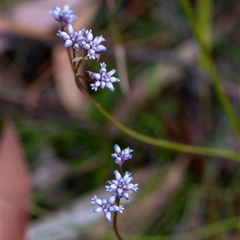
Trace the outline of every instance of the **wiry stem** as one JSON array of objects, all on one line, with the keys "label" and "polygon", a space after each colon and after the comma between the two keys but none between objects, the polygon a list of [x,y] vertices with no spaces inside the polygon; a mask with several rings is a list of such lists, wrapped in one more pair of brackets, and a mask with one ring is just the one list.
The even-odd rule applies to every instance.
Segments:
[{"label": "wiry stem", "polygon": [[[100,104],[96,102],[86,90],[79,79],[80,77],[78,74],[78,69],[85,59],[86,55],[86,50],[81,58],[77,64],[72,65],[72,69],[74,74],[76,84],[79,89],[97,109],[114,125],[120,130],[126,134],[140,141],[156,146],[181,152],[185,152],[185,153],[205,155],[206,156],[221,157],[233,160],[240,162],[239,153],[230,150],[224,149],[220,149],[204,147],[196,146],[192,146],[185,144],[177,143],[160,139],[154,138],[144,135],[129,128],[119,122],[113,117],[103,108],[102,108]],[[76,53],[72,47],[73,52],[73,56],[75,59]],[[69,47],[68,50],[69,53]]]},{"label": "wiry stem", "polygon": [[[88,92],[87,92],[79,79],[82,76],[77,76],[78,69],[73,67],[73,70],[76,84],[79,89],[97,109],[114,125],[120,130],[126,134],[134,138],[146,143],[160,147],[164,147],[164,148],[186,153],[195,154],[205,155],[206,156],[221,157],[229,159],[240,162],[239,154],[240,153],[225,149],[220,149],[204,147],[196,146],[190,146],[186,144],[176,143],[160,139],[154,138],[144,135],[129,128],[119,122],[113,117],[103,108],[102,108],[100,104],[96,102]],[[80,66],[84,60],[86,52],[84,55],[77,65],[79,68]]]},{"label": "wiry stem", "polygon": [[239,153],[230,150],[224,149],[220,149],[204,147],[194,146],[190,146],[186,144],[176,143],[160,139],[149,137],[145,135],[139,133],[133,130],[128,128],[124,125],[119,122],[113,117],[104,109],[101,106],[101,105],[94,100],[85,89],[82,84],[78,79],[76,76],[75,79],[77,85],[79,89],[88,99],[108,120],[120,130],[126,134],[134,138],[146,143],[157,146],[177,151],[182,152],[193,154],[198,154],[208,156],[221,157],[233,160],[240,162]]},{"label": "wiry stem", "polygon": [[[114,231],[118,239],[119,240],[124,240],[120,234],[117,227],[117,216],[118,212],[116,212],[118,211],[114,212],[114,216],[113,225]],[[116,205],[119,206],[120,202],[120,197],[117,197],[116,200]]]}]

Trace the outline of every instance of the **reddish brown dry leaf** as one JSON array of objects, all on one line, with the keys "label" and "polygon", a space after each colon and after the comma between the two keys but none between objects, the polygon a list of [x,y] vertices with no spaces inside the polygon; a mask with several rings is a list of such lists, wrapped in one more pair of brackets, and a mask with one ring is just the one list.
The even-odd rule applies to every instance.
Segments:
[{"label": "reddish brown dry leaf", "polygon": [[30,185],[27,168],[21,146],[14,129],[12,121],[6,120],[3,129],[0,145],[1,157],[0,161],[1,165],[1,180],[0,189],[1,193],[0,202],[0,213],[1,211],[0,217],[1,227],[0,231],[2,240],[22,240],[24,235],[26,225],[28,218],[28,214],[26,210],[27,204],[30,198]]}]

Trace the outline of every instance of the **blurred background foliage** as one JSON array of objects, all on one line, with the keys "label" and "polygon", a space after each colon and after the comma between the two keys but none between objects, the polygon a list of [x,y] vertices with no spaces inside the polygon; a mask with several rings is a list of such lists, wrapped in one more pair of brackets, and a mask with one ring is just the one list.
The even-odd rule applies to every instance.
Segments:
[{"label": "blurred background foliage", "polygon": [[[132,205],[132,215],[144,214],[144,208],[148,200],[153,209],[151,216],[147,214],[144,223],[136,221],[141,215],[129,219],[128,225],[124,223],[128,217],[129,206],[121,217],[122,221],[121,226],[130,239],[238,239],[239,230],[240,198],[239,188],[240,178],[239,163],[224,158],[195,155],[184,155],[168,149],[154,147],[127,136],[116,129],[92,106],[86,100],[80,99],[78,109],[61,103],[67,96],[57,86],[54,66],[58,54],[53,56],[54,48],[63,42],[55,36],[56,25],[52,25],[47,39],[22,34],[10,28],[2,32],[1,69],[2,88],[1,93],[1,101],[2,121],[5,116],[11,116],[19,134],[29,167],[32,181],[33,193],[32,203],[52,211],[67,205],[89,191],[101,186],[112,177],[115,166],[110,156],[113,151],[113,146],[116,142],[122,147],[130,146],[134,150],[132,159],[123,167],[132,172],[145,169],[144,174],[148,175],[148,168],[152,167],[157,171],[139,188],[139,198]],[[123,83],[131,87],[124,92],[124,85],[117,85],[114,93],[107,90],[91,91],[87,82],[86,87],[95,99],[110,113],[128,127],[146,135],[180,143],[230,149],[239,152],[239,143],[214,89],[211,78],[205,70],[205,61],[180,1],[164,1],[160,0],[140,1],[134,0],[128,1],[102,1],[91,25],[95,35],[103,35],[106,39],[107,51],[101,54],[101,62],[106,62],[109,68],[116,68],[116,61],[119,56],[114,54],[116,44],[124,47],[126,55],[127,81]],[[199,16],[195,31],[201,31],[204,40],[211,48],[212,56],[221,77],[221,83],[235,113],[239,117],[239,65],[240,61],[239,38],[239,0],[223,1],[188,1]],[[11,13],[18,3],[14,1],[3,1],[4,15],[11,18]],[[99,63],[88,61],[83,66],[84,70],[99,71]],[[163,191],[157,195],[161,204],[152,198],[164,186]],[[170,175],[171,171],[176,171],[178,181],[173,184],[175,174]],[[111,239],[112,234],[108,232],[101,239]],[[68,81],[74,81],[70,74]],[[220,225],[210,225],[216,222]],[[58,65],[59,72],[62,66]]]}]

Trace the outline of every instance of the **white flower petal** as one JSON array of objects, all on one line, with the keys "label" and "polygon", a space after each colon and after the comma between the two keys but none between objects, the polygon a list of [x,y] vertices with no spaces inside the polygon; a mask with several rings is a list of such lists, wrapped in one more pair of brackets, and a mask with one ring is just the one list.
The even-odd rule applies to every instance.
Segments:
[{"label": "white flower petal", "polygon": [[100,86],[102,89],[105,88],[106,84],[103,80],[101,83],[101,86]]},{"label": "white flower petal", "polygon": [[93,37],[92,31],[91,30],[87,30],[86,33],[86,40],[88,41],[92,41]]},{"label": "white flower petal", "polygon": [[69,5],[65,5],[63,8],[64,11],[68,11],[70,9]]},{"label": "white flower petal", "polygon": [[121,213],[123,213],[124,208],[121,204],[119,207],[119,210],[117,210]]},{"label": "white flower petal", "polygon": [[129,196],[128,192],[124,192],[123,195],[123,197],[127,200],[129,200]]},{"label": "white flower petal", "polygon": [[115,153],[114,153],[110,155],[114,158],[117,158],[117,154]]},{"label": "white flower petal", "polygon": [[115,203],[116,197],[117,196],[113,195],[109,198],[108,203],[112,204]]},{"label": "white flower petal", "polygon": [[130,190],[131,190],[136,186],[134,184],[130,183],[127,185],[127,189]]},{"label": "white flower petal", "polygon": [[111,213],[110,212],[106,212],[106,214],[105,215],[108,221],[111,222]]},{"label": "white flower petal", "polygon": [[106,51],[107,48],[106,47],[102,45],[97,45],[99,46],[95,47],[95,51]]},{"label": "white flower petal", "polygon": [[85,50],[89,50],[91,46],[87,43],[83,44],[82,46]]},{"label": "white flower petal", "polygon": [[112,83],[110,82],[109,81],[106,85],[106,87],[112,91],[114,91],[114,87]]},{"label": "white flower petal", "polygon": [[68,26],[68,31],[70,34],[75,32],[74,31],[74,30],[72,25],[70,23]]},{"label": "white flower petal", "polygon": [[92,73],[91,75],[93,79],[94,77],[94,79],[99,81],[101,79],[101,75],[98,73]]},{"label": "white flower petal", "polygon": [[110,77],[117,72],[115,71],[117,70],[113,69],[106,74]]},{"label": "white flower petal", "polygon": [[118,170],[116,170],[114,171],[115,177],[115,178],[118,182],[121,178],[121,175]]},{"label": "white flower petal", "polygon": [[100,64],[101,68],[106,68],[107,64],[106,66],[105,62],[101,63]]},{"label": "white flower petal", "polygon": [[103,201],[101,199],[97,199],[95,200],[96,204],[101,205],[103,204]]},{"label": "white flower petal", "polygon": [[[121,151],[121,147],[120,149],[119,145],[115,144],[114,147],[115,153],[119,154]],[[116,154],[116,156],[117,156],[117,155]]]},{"label": "white flower petal", "polygon": [[65,41],[64,46],[67,47],[72,46],[73,43],[72,40],[69,39]]},{"label": "white flower petal", "polygon": [[112,184],[109,186],[111,190],[116,190],[117,188],[118,187],[114,184]]},{"label": "white flower petal", "polygon": [[95,213],[102,212],[103,210],[103,208],[102,207],[98,207],[92,211]]},{"label": "white flower petal", "polygon": [[119,188],[118,187],[117,192],[118,196],[121,197],[123,192],[123,189]]},{"label": "white flower petal", "polygon": [[121,80],[115,77],[111,77],[110,80],[112,83],[115,82],[119,82]]}]

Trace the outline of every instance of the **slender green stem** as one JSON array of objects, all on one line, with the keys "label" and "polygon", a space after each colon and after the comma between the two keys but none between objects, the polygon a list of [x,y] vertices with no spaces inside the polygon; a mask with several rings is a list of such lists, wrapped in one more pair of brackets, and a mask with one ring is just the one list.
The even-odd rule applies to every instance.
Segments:
[{"label": "slender green stem", "polygon": [[176,143],[168,141],[150,137],[137,132],[127,127],[119,122],[113,117],[98,103],[88,94],[76,76],[75,79],[77,85],[79,89],[89,100],[110,122],[120,130],[126,134],[140,141],[153,145],[164,148],[186,153],[195,154],[205,155],[206,156],[221,157],[233,160],[240,162],[240,157],[238,152],[235,152],[230,150],[224,149],[220,149],[204,147],[194,146],[190,146],[186,144]]},{"label": "slender green stem", "polygon": [[193,10],[189,2],[189,0],[181,0],[182,6],[185,12],[189,22],[192,30],[199,45],[201,49],[202,53],[204,57],[207,61],[206,67],[213,81],[213,83],[215,90],[225,112],[228,117],[235,132],[238,138],[240,138],[240,125],[236,116],[232,108],[228,98],[225,93],[221,84],[221,80],[214,62],[212,58],[211,52],[209,48],[206,44],[206,41],[204,41],[203,34],[199,30],[199,28],[193,12]]},{"label": "slender green stem", "polygon": [[[124,133],[140,141],[153,145],[164,148],[186,153],[195,154],[205,155],[206,156],[221,157],[233,160],[240,162],[240,157],[238,152],[230,151],[232,150],[222,149],[210,148],[206,147],[194,146],[190,146],[186,144],[176,143],[169,141],[164,140],[150,137],[137,132],[129,128],[122,124],[109,114],[105,109],[101,107],[101,105],[94,100],[85,89],[81,82],[78,78],[80,77],[76,75],[78,70],[79,69],[75,67],[73,70],[75,76],[75,80],[76,84],[79,89],[97,109],[115,126]],[[77,65],[79,67],[82,63],[85,56],[86,55],[84,55]],[[73,53],[74,55],[74,50]]]}]

